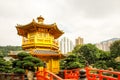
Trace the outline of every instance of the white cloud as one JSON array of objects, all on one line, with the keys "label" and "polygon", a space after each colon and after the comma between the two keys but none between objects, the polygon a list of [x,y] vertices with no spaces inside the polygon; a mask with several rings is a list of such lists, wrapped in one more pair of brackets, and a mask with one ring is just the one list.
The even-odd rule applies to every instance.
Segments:
[{"label": "white cloud", "polygon": [[83,37],[85,41],[85,43],[93,43],[97,42],[111,38],[115,37],[119,37],[120,35],[119,26],[120,28],[120,1],[118,0],[19,0],[0,0],[0,23],[1,27],[0,32],[0,45],[20,45],[21,43],[21,39],[17,34],[15,27],[16,24],[26,24],[32,21],[33,18],[37,19],[36,18],[37,16],[42,15],[45,19],[45,23],[49,23],[50,24],[55,22],[57,23],[59,28],[63,30],[66,33],[62,36],[66,36],[74,41],[74,39],[78,37],[79,36]]}]

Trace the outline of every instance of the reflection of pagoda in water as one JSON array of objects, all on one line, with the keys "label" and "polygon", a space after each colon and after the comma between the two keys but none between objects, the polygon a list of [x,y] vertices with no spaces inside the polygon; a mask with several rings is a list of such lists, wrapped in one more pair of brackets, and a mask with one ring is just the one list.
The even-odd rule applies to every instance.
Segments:
[{"label": "reflection of pagoda in water", "polygon": [[22,46],[23,50],[30,51],[30,52],[32,55],[41,59],[47,63],[47,69],[55,73],[57,73],[59,70],[59,60],[62,56],[62,55],[59,51],[58,44],[59,43],[55,40],[60,37],[64,32],[63,32],[58,29],[56,24],[55,23],[53,24],[49,24],[51,25],[45,24],[43,23],[44,19],[44,18],[40,16],[41,17],[36,18],[38,19],[38,22],[37,22],[34,20],[28,24],[26,25],[17,25],[16,27],[18,32],[18,36],[19,35],[23,37],[22,42]]}]

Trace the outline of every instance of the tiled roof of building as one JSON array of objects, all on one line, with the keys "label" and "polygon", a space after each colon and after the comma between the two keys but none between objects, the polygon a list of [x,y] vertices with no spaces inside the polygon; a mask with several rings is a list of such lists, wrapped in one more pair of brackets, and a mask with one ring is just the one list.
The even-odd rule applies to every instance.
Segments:
[{"label": "tiled roof of building", "polygon": [[50,50],[34,50],[33,53],[44,54],[57,54],[57,52]]}]

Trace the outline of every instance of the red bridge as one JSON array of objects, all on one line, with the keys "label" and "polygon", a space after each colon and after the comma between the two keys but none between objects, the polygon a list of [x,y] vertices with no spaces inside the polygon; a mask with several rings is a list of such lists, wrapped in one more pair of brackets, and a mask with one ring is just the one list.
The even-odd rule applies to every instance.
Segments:
[{"label": "red bridge", "polygon": [[62,78],[57,75],[55,75],[55,74],[50,72],[45,69],[45,68],[37,72],[36,73],[37,80],[77,80],[81,79],[81,76],[85,76],[83,77],[86,78],[88,80],[120,80],[120,72],[111,71],[107,70],[101,70],[87,67],[83,70],[87,71],[86,72],[85,74],[80,74],[80,71],[84,69],[78,69],[69,70],[65,70],[63,71],[64,77]]}]

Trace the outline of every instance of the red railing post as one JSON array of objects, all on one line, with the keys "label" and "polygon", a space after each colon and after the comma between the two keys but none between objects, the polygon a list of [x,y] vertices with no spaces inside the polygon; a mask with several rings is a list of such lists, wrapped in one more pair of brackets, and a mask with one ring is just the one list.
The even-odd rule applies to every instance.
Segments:
[{"label": "red railing post", "polygon": [[47,68],[46,70],[47,67],[45,62],[44,61],[44,65],[43,68],[44,66],[43,70],[43,74],[44,80],[46,79],[47,75]]},{"label": "red railing post", "polygon": [[87,67],[85,68],[86,72],[86,75],[88,80],[89,80],[90,74],[90,72],[89,67]]},{"label": "red railing post", "polygon": [[45,67],[43,70],[43,76],[45,80],[47,76],[47,72]]},{"label": "red railing post", "polygon": [[102,72],[104,71],[100,70],[98,71],[99,73],[99,80],[102,80]]},{"label": "red railing post", "polygon": [[53,77],[50,73],[50,80],[53,80]]},{"label": "red railing post", "polygon": [[64,79],[66,79],[66,70],[64,70]]},{"label": "red railing post", "polygon": [[118,74],[118,80],[120,80],[120,74]]},{"label": "red railing post", "polygon": [[23,80],[24,80],[24,75],[21,75],[22,79]]}]

